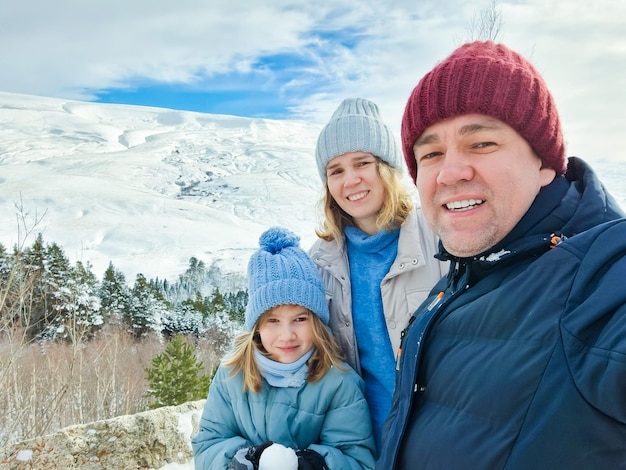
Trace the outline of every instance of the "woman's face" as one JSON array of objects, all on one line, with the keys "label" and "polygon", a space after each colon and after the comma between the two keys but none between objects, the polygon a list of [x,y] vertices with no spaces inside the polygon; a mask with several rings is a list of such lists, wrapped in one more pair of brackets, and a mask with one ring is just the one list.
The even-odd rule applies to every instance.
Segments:
[{"label": "woman's face", "polygon": [[372,234],[377,232],[376,219],[384,200],[384,189],[383,182],[378,169],[378,162],[375,156],[370,153],[359,151],[342,154],[330,160],[326,167],[327,184],[330,194],[341,209],[351,216],[355,225],[365,233]]},{"label": "woman's face", "polygon": [[305,307],[291,304],[286,304],[275,307],[264,314],[261,319],[258,329],[262,345],[271,360],[283,363],[292,363],[298,360],[313,347],[313,332],[311,314]]}]

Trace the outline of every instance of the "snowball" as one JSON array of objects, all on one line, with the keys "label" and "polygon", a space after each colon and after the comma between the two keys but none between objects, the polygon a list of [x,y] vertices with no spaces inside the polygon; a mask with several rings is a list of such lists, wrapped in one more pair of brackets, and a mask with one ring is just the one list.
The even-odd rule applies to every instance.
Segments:
[{"label": "snowball", "polygon": [[273,470],[277,469],[286,470],[298,470],[298,458],[294,450],[277,443],[273,443],[262,452],[259,462],[259,470]]}]

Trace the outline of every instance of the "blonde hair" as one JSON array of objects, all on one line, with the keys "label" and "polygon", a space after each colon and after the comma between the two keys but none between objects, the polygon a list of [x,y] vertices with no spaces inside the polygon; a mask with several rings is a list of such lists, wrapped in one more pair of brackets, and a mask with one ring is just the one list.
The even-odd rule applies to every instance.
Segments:
[{"label": "blonde hair", "polygon": [[[262,354],[267,355],[261,343],[258,328],[267,318],[268,311],[262,314],[257,321],[252,331],[241,333],[235,338],[234,349],[224,360],[223,364],[231,368],[231,376],[241,372],[243,376],[243,386],[244,392],[250,390],[256,393],[262,389],[263,380],[254,353],[256,349]],[[308,375],[306,381],[311,384],[319,381],[332,366],[342,370],[347,370],[342,362],[342,357],[338,343],[328,328],[316,314],[308,310],[312,332],[314,352],[308,362]]]},{"label": "blonde hair", "polygon": [[[401,172],[376,156],[377,168],[383,184],[383,203],[376,220],[376,225],[379,230],[385,229],[390,230],[397,228],[406,220],[413,207],[413,201],[410,193],[402,179]],[[346,226],[355,226],[353,218],[342,209],[338,205],[332,196],[326,182],[323,196],[319,201],[318,206],[323,214],[324,218],[316,232],[317,236],[326,241],[338,240],[341,244],[344,237],[343,233]]]}]

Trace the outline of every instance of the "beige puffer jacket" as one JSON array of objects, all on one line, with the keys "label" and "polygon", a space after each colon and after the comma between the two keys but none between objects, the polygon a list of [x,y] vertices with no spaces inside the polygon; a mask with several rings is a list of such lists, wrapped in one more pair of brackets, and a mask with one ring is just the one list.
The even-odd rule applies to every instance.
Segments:
[{"label": "beige puffer jacket", "polygon": [[[397,257],[380,285],[387,328],[394,351],[398,350],[400,343],[400,336],[410,317],[426,297],[433,286],[447,271],[448,263],[441,262],[434,258],[438,250],[438,239],[428,227],[420,209],[413,210],[400,229]],[[330,328],[337,339],[348,363],[360,374],[361,372],[352,319],[352,302],[348,259],[344,244],[340,244],[336,241],[328,242],[318,239],[309,250],[309,254],[320,270],[325,285],[330,311]]]}]

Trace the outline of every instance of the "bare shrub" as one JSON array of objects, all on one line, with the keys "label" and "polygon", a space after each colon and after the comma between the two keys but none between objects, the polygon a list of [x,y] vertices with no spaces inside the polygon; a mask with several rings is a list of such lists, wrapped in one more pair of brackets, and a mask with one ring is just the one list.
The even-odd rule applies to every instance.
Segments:
[{"label": "bare shrub", "polygon": [[[89,341],[76,343],[53,341],[16,344],[5,334],[0,336],[0,365],[2,376],[0,399],[0,407],[4,412],[0,417],[0,448],[16,442],[50,433],[70,425],[87,423],[122,415],[132,414],[149,409],[146,394],[148,387],[145,370],[150,365],[152,358],[163,351],[166,345],[163,339],[155,335],[137,339],[121,328],[106,328]],[[198,360],[203,362],[207,374],[213,373],[223,354],[224,346],[216,343],[213,338],[200,338],[195,344]]]},{"label": "bare shrub", "polygon": [[203,363],[205,374],[212,377],[222,359],[232,348],[235,336],[240,330],[242,325],[225,318],[225,315],[218,315],[203,333],[201,337],[196,341],[196,351],[197,359]]},{"label": "bare shrub", "polygon": [[503,24],[501,11],[498,7],[498,0],[490,0],[489,5],[478,13],[474,15],[467,28],[468,42],[478,40],[486,41],[487,40],[496,41],[502,29]]}]

